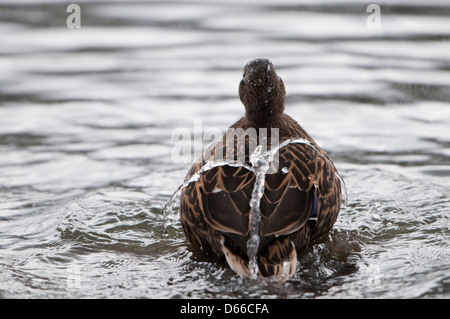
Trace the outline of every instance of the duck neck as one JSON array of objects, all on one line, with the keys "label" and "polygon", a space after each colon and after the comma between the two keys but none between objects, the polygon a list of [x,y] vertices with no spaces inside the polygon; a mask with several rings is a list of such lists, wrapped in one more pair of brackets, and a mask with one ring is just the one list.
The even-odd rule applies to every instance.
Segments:
[{"label": "duck neck", "polygon": [[281,108],[273,107],[269,105],[265,105],[262,107],[246,107],[245,119],[248,127],[252,127],[257,129],[262,128],[271,128],[280,127],[282,122],[283,116],[283,111],[279,112]]}]

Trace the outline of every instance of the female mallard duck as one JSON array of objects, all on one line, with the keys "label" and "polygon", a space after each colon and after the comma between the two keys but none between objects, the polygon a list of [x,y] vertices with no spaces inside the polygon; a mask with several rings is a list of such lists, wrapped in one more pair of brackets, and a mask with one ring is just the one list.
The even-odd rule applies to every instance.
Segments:
[{"label": "female mallard duck", "polygon": [[[283,146],[277,146],[277,161],[270,164],[272,171],[264,176],[264,193],[257,199],[260,219],[256,225],[258,240],[254,243],[256,250],[252,253],[257,265],[256,273],[260,276],[273,276],[285,279],[295,273],[297,262],[296,251],[306,248],[311,241],[329,231],[335,222],[339,212],[341,203],[341,189],[340,180],[335,167],[328,156],[296,121],[284,113],[285,97],[285,88],[282,80],[277,74],[271,62],[266,59],[254,59],[245,66],[243,77],[239,87],[239,96],[245,107],[245,115],[230,127],[236,131],[252,129],[257,133],[259,143],[263,140],[272,141],[275,137],[270,134],[262,138],[259,129],[277,129],[279,141]],[[250,239],[255,233],[254,215],[251,211],[256,181],[255,164],[251,159],[254,150],[249,137],[241,139],[225,134],[222,140],[205,151],[200,161],[194,164],[188,172],[181,196],[180,217],[184,231],[189,241],[204,249],[211,250],[225,258],[231,268],[240,275],[249,276],[255,272],[251,267]],[[233,156],[244,149],[244,164],[238,165],[232,161],[224,161],[226,154],[229,154],[231,148]],[[300,143],[289,143],[290,140],[304,141]],[[208,162],[217,164],[206,168]]]}]

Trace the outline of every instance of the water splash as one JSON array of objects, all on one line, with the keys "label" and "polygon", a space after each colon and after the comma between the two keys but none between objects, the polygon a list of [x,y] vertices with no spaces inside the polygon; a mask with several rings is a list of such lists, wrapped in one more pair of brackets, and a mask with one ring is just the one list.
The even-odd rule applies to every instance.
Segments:
[{"label": "water splash", "polygon": [[342,190],[343,188],[342,201],[342,206],[345,207],[347,206],[348,202],[348,193],[346,185],[344,180],[341,176],[337,171],[335,173],[340,182],[341,186]]},{"label": "water splash", "polygon": [[265,182],[265,176],[269,168],[272,154],[269,152],[262,153],[262,147],[260,144],[250,156],[250,161],[252,165],[252,169],[256,176],[255,178],[255,182],[250,203],[249,226],[250,230],[249,233],[250,237],[247,243],[247,254],[249,258],[249,265],[250,277],[255,278],[257,277],[258,270],[257,259],[257,253],[260,241],[259,232],[261,216],[260,201],[264,194]]},{"label": "water splash", "polygon": [[162,213],[163,221],[163,226],[161,234],[164,237],[168,236],[168,228],[170,225],[170,215],[173,211],[174,206],[177,201],[177,197],[183,186],[184,185],[180,185],[176,191],[172,194],[170,198],[162,208],[161,213]]},{"label": "water splash", "polygon": [[170,214],[173,210],[173,207],[176,202],[176,198],[178,194],[182,188],[183,185],[181,185],[171,196],[170,198],[163,207],[162,210],[163,219],[166,220],[167,220]]}]

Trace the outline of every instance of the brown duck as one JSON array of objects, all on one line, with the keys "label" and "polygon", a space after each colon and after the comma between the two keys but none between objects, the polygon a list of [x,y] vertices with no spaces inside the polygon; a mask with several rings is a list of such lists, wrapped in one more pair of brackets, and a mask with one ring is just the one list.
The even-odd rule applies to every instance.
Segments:
[{"label": "brown duck", "polygon": [[[231,268],[241,276],[257,275],[267,277],[271,275],[285,280],[295,272],[297,263],[297,251],[304,249],[314,240],[331,229],[339,213],[341,202],[341,186],[337,170],[328,156],[296,121],[284,113],[285,99],[285,86],[271,62],[266,59],[255,59],[246,64],[238,95],[245,107],[245,115],[230,127],[223,139],[206,150],[200,160],[192,166],[187,175],[181,195],[180,218],[185,233],[189,241],[205,250],[211,250],[224,257]],[[277,156],[271,161],[269,170],[265,173],[263,192],[257,202],[259,220],[256,224],[252,206],[256,179],[255,163],[250,160],[256,145],[262,145],[267,141],[265,151],[275,150]],[[272,146],[276,136],[273,132],[279,133],[276,142],[286,144],[277,150]],[[257,142],[251,141],[252,136],[247,132],[256,132]],[[249,240],[256,234],[257,242]],[[238,153],[245,155],[239,160]],[[250,266],[256,264],[256,271]]]}]

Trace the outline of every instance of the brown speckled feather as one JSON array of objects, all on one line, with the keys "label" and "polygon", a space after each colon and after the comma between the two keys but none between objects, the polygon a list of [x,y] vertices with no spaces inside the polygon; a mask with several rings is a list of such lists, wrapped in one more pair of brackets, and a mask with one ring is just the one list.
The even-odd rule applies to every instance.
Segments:
[{"label": "brown speckled feather", "polygon": [[[291,143],[279,150],[278,161],[272,162],[271,173],[266,175],[264,195],[260,202],[261,212],[261,220],[259,228],[260,244],[258,250],[259,275],[265,276],[292,275],[296,266],[296,250],[304,249],[311,241],[330,230],[338,215],[341,202],[341,188],[336,169],[327,155],[295,120],[283,113],[284,105],[284,86],[280,78],[276,77],[264,84],[270,86],[276,97],[267,96],[269,115],[259,99],[253,96],[259,94],[245,91],[254,89],[254,85],[246,88],[245,79],[249,68],[247,64],[240,90],[241,99],[246,107],[246,116],[235,123],[231,128],[279,128],[280,142],[294,138],[301,138],[309,141],[309,145],[304,143]],[[183,188],[181,198],[180,218],[187,237],[191,242],[205,249],[210,249],[225,257],[233,270],[242,275],[248,275],[247,242],[249,238],[249,227],[250,201],[255,180],[255,174],[246,167],[234,167],[226,165],[213,168],[201,174],[200,179]],[[193,165],[186,176],[186,180],[198,171],[207,161],[218,160],[216,150],[223,147],[223,159],[229,159],[230,151],[235,154],[246,149],[245,162],[250,168],[249,154],[253,153],[247,138],[243,144],[243,139],[229,140],[224,136],[223,140],[206,150],[201,160]],[[275,74],[275,70],[263,63],[263,67]],[[314,206],[317,216],[311,216]],[[261,63],[255,63],[256,67],[260,67]],[[264,76],[268,78],[267,74],[261,71]],[[272,137],[268,135],[269,143]]]}]

